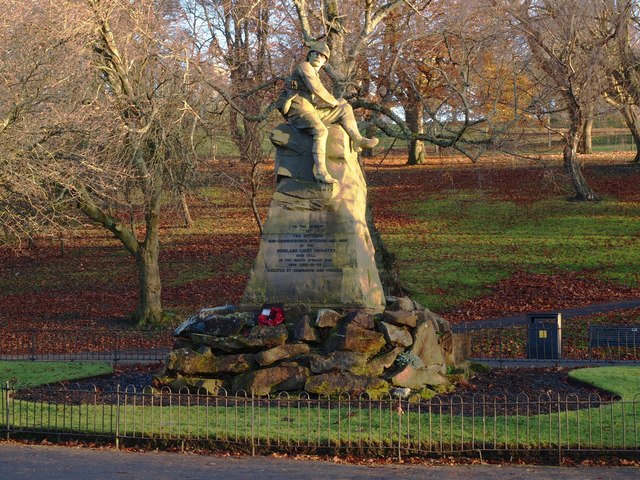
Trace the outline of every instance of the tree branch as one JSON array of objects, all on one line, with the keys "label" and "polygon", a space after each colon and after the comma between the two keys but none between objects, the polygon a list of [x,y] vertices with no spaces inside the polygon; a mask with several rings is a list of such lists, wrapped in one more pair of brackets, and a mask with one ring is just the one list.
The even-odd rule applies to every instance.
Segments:
[{"label": "tree branch", "polygon": [[91,196],[84,185],[79,187],[73,188],[73,190],[76,194],[76,198],[79,209],[93,221],[100,224],[113,233],[115,237],[119,239],[130,253],[135,256],[141,246],[134,234],[115,219],[108,215],[91,200]]}]

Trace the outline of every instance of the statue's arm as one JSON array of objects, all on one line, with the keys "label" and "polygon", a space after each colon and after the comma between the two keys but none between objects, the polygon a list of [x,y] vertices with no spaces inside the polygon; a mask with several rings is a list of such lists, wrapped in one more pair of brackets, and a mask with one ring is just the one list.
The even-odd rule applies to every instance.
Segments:
[{"label": "statue's arm", "polygon": [[312,93],[323,102],[331,106],[337,106],[338,102],[334,96],[324,87],[316,70],[307,62],[303,62],[300,66],[300,70],[305,84],[311,93]]}]

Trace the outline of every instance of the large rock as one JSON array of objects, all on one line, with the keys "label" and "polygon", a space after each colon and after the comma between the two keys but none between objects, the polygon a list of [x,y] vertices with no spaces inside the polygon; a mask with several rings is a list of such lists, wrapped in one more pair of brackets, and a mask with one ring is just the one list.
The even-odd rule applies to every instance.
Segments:
[{"label": "large rock", "polygon": [[366,371],[368,355],[362,353],[345,351],[336,351],[325,355],[310,355],[309,358],[311,371],[316,374],[327,372],[331,370],[336,370],[361,374]]},{"label": "large rock", "polygon": [[309,345],[302,343],[295,344],[288,344],[282,345],[266,350],[260,352],[254,357],[260,366],[265,366],[270,365],[284,359],[289,359],[302,354],[308,353],[310,349]]},{"label": "large rock", "polygon": [[[202,312],[191,317],[178,327],[175,331],[173,336],[187,336],[191,334],[204,334],[212,336],[221,337],[236,335],[247,325],[252,326],[254,314],[248,312],[242,313],[234,313],[222,315],[214,313],[204,314]],[[216,312],[219,309],[209,309]]]},{"label": "large rock", "polygon": [[438,337],[438,342],[440,346],[444,358],[447,365],[454,365],[453,356],[453,335],[451,331],[448,331]]},{"label": "large rock", "polygon": [[287,368],[294,368],[297,370],[292,370],[288,378],[282,382],[277,385],[273,391],[300,391],[304,390],[307,380],[310,375],[310,372],[308,368],[299,366]]},{"label": "large rock", "polygon": [[267,326],[259,325],[253,328],[246,337],[242,337],[248,346],[253,347],[268,348],[284,344],[288,337],[288,331],[285,324],[281,324],[276,326]]},{"label": "large rock", "polygon": [[303,367],[272,367],[245,373],[234,378],[232,388],[234,394],[243,391],[248,394],[252,392],[256,395],[267,395],[272,392],[284,390],[302,390],[310,373],[309,370]]},{"label": "large rock", "polygon": [[214,356],[210,354],[200,354],[186,348],[172,351],[167,357],[166,366],[166,371],[178,372],[183,375],[214,375],[220,373],[239,373],[247,371],[256,366],[255,355],[250,354],[246,354],[222,356]]},{"label": "large rock", "polygon": [[333,330],[327,339],[324,346],[326,353],[342,350],[373,354],[377,353],[385,344],[384,336],[381,333],[363,328],[353,323],[341,323]]},{"label": "large rock", "polygon": [[187,375],[210,371],[213,357],[212,355],[202,355],[188,348],[180,348],[169,353],[165,363],[165,370],[171,372],[179,372]]},{"label": "large rock", "polygon": [[305,390],[311,393],[317,394],[336,395],[347,393],[351,395],[358,395],[362,393],[378,394],[389,391],[389,383],[377,377],[361,376],[348,373],[331,372],[315,376],[309,377],[305,386]]},{"label": "large rock", "polygon": [[232,304],[225,304],[227,305],[208,308],[203,308],[198,311],[197,316],[203,319],[212,315],[219,315],[223,316],[233,314],[237,312],[237,307]]},{"label": "large rock", "polygon": [[347,314],[341,321],[347,324],[349,323],[370,330],[375,328],[375,324],[372,315],[362,310],[357,310]]},{"label": "large rock", "polygon": [[204,345],[227,352],[233,352],[245,350],[251,351],[259,349],[269,348],[284,344],[288,337],[288,332],[285,324],[281,324],[276,326],[265,326],[259,325],[252,328],[249,334],[245,336],[240,334],[226,337],[217,337],[209,335],[199,334],[190,334],[189,337],[195,345]]},{"label": "large rock", "polygon": [[402,326],[415,327],[417,323],[418,317],[416,313],[412,311],[404,310],[400,310],[394,311],[386,310],[383,316],[383,320],[387,322],[398,326]]},{"label": "large rock", "polygon": [[421,319],[413,332],[414,342],[411,348],[410,352],[422,360],[425,366],[438,365],[442,373],[446,373],[446,363],[440,346],[438,340],[438,336],[433,322],[427,319]]},{"label": "large rock", "polygon": [[398,311],[402,310],[409,311],[413,311],[415,308],[414,302],[408,297],[400,297],[398,298],[394,298],[391,303],[387,308],[388,311]]},{"label": "large rock", "polygon": [[344,351],[336,351],[326,355],[320,355],[316,354],[308,356],[312,373],[317,374],[333,371],[346,372],[367,376],[380,376],[384,371],[392,366],[399,354],[405,350],[401,347],[396,347],[390,351],[379,354],[371,359],[368,355],[363,353]]},{"label": "large rock", "polygon": [[316,331],[313,325],[311,320],[308,315],[304,315],[304,316],[295,320],[291,321],[291,340],[298,342],[318,342],[318,336]]},{"label": "large rock", "polygon": [[433,323],[434,327],[439,334],[443,334],[451,330],[450,322],[449,322],[442,317],[426,309],[418,313],[418,319],[422,321],[429,321]]},{"label": "large rock", "polygon": [[[240,354],[239,355],[217,356],[212,358],[212,368],[210,373],[214,374],[221,373],[239,373],[244,372],[255,367],[256,363],[254,354]],[[210,372],[202,372],[206,374]]]},{"label": "large rock", "polygon": [[427,385],[431,386],[444,385],[448,383],[447,379],[442,375],[437,367],[435,368],[427,367],[418,369],[411,365],[407,365],[402,370],[392,377],[391,381],[394,386],[415,389],[420,389]]},{"label": "large rock", "polygon": [[379,329],[384,336],[386,341],[390,344],[396,346],[400,346],[407,347],[413,344],[413,340],[411,335],[406,329],[384,322],[379,322]]},{"label": "large rock", "polygon": [[286,318],[285,322],[294,321],[304,317],[310,315],[310,309],[306,305],[302,304],[295,304],[291,305],[286,305],[284,309],[284,313]]},{"label": "large rock", "polygon": [[315,325],[320,328],[334,328],[342,317],[339,313],[333,310],[329,309],[320,309],[317,314]]},{"label": "large rock", "polygon": [[205,378],[189,377],[184,377],[183,379],[186,384],[190,389],[196,393],[202,394],[207,393],[213,395],[217,395],[224,386],[225,382],[220,379]]},{"label": "large rock", "polygon": [[188,345],[193,348],[206,347],[225,352],[231,353],[243,350],[247,350],[247,345],[243,342],[237,339],[236,336],[228,337],[220,337],[203,334],[192,333],[188,335],[187,340],[180,337],[176,338],[174,342],[174,348],[179,348]]},{"label": "large rock", "polygon": [[471,338],[469,334],[465,333],[457,333],[447,332],[443,337],[445,341],[443,346],[443,350],[447,363],[452,365],[459,366],[464,365],[471,357]]},{"label": "large rock", "polygon": [[377,355],[368,362],[366,371],[368,376],[380,376],[384,371],[392,366],[396,360],[399,354],[403,352],[404,348],[399,346],[388,352]]}]

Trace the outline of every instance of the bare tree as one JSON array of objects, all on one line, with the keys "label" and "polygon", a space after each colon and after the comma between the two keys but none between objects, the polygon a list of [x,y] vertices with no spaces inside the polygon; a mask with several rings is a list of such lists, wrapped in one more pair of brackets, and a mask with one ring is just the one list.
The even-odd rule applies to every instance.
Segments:
[{"label": "bare tree", "polygon": [[610,15],[618,22],[619,28],[616,42],[611,46],[609,58],[610,62],[609,84],[605,94],[605,100],[619,110],[629,129],[636,147],[636,155],[633,163],[640,163],[640,43],[640,12],[636,2],[629,0],[620,2],[607,0],[606,4]]},{"label": "bare tree", "polygon": [[585,110],[585,120],[580,142],[578,148],[578,153],[583,154],[589,154],[593,153],[593,129],[595,110],[595,102],[587,106]]},{"label": "bare tree", "polygon": [[[379,70],[375,76],[378,92],[385,94],[380,96],[381,101],[396,103],[403,108],[407,129],[414,135],[418,136],[424,133],[425,109],[421,100],[422,94],[426,89],[431,78],[421,74],[413,62],[415,49],[421,49],[424,45],[419,46],[413,41],[417,36],[415,15],[407,14],[400,9],[385,18],[385,26],[379,51],[380,59],[377,63]],[[423,163],[425,156],[423,140],[414,137],[407,140],[408,156],[407,164],[412,165]]]},{"label": "bare tree", "polygon": [[561,134],[564,141],[563,158],[565,167],[571,178],[576,193],[575,200],[598,201],[598,197],[588,184],[582,173],[578,159],[581,144],[594,105],[604,92],[605,86],[604,80],[607,76],[607,57],[610,45],[615,39],[619,25],[607,12],[601,1],[555,0],[534,1],[508,0],[505,6],[514,23],[517,32],[525,38],[530,49],[538,81],[549,89],[550,93],[561,99],[569,118],[569,128]]},{"label": "bare tree", "polygon": [[[377,71],[373,73],[377,89],[375,97],[368,99],[359,97],[352,103],[381,113],[376,124],[388,135],[409,142],[409,163],[417,163],[421,154],[421,143],[425,142],[459,151],[474,161],[490,146],[494,148],[508,148],[507,141],[517,136],[527,118],[521,113],[530,107],[533,97],[529,80],[521,74],[523,69],[517,44],[509,38],[504,23],[497,22],[483,2],[448,0],[435,0],[422,9],[416,7],[399,9],[385,19]],[[396,107],[402,107],[401,115]]]},{"label": "bare tree", "polygon": [[[220,108],[220,102],[215,102],[214,108],[208,108],[209,115],[202,119],[207,123],[213,114],[226,117],[230,137],[239,152],[241,162],[248,167],[246,176],[233,175],[223,171],[229,183],[247,194],[258,227],[262,232],[262,223],[257,204],[257,198],[264,179],[262,164],[267,160],[269,148],[265,143],[266,124],[273,109],[272,104],[278,91],[275,87],[278,77],[273,73],[272,52],[269,45],[273,38],[272,16],[278,16],[274,0],[189,0],[184,2],[188,25],[192,32],[194,41],[199,44],[199,70],[202,76],[201,81],[214,89],[225,99],[227,108]],[[221,83],[218,79],[221,75],[227,78]]]},{"label": "bare tree", "polygon": [[69,70],[64,58],[71,49],[72,34],[56,28],[65,16],[49,7],[49,2],[22,2],[18,0],[7,0],[0,15],[0,81],[3,90],[0,99],[0,199],[0,222],[6,243],[25,238],[32,239],[34,235],[47,233],[58,224],[73,222],[74,218],[58,204],[54,205],[47,200],[59,193],[51,182],[43,181],[38,167],[27,161],[44,141],[61,133],[60,118],[55,115],[55,104],[64,100],[64,91],[59,87],[65,83]]},{"label": "bare tree", "polygon": [[[12,190],[39,208],[59,211],[73,206],[94,222],[112,232],[135,259],[138,272],[139,296],[133,319],[141,326],[163,321],[159,264],[161,214],[166,192],[176,189],[176,182],[182,181],[193,157],[191,134],[200,93],[193,83],[190,71],[191,52],[181,33],[175,2],[146,0],[127,2],[100,0],[77,0],[61,5],[57,2],[41,0],[36,7],[48,17],[49,27],[65,40],[64,50],[56,60],[64,75],[43,74],[36,77],[28,97],[38,104],[38,109],[25,110],[21,123],[32,132],[37,125],[36,141],[21,143],[20,156],[24,166],[32,175],[13,176],[16,183]],[[58,41],[56,36],[41,39],[40,48],[53,49]],[[27,53],[17,62],[32,66],[38,52]],[[16,19],[26,25],[30,21],[25,11]],[[28,42],[29,29],[25,28],[26,37],[21,40]],[[44,98],[42,92],[56,92]],[[41,192],[32,191],[35,184]]]}]

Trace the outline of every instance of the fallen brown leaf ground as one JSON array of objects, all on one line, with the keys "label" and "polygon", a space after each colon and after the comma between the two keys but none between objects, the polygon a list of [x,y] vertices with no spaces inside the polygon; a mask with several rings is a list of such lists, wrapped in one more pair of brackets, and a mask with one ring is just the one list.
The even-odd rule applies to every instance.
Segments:
[{"label": "fallen brown leaf ground", "polygon": [[[34,249],[0,249],[0,282],[9,287],[0,292],[0,332],[4,348],[17,330],[94,329],[130,326],[128,315],[134,309],[137,296],[135,263],[108,233],[96,228],[89,228],[90,236],[83,229],[65,237],[65,250],[63,256],[58,239],[38,239]],[[201,308],[239,301],[258,247],[258,235],[248,205],[235,196],[231,205],[210,202],[197,195],[191,198],[192,214],[197,222],[208,222],[209,226],[188,232],[179,227],[181,221],[176,211],[170,211],[164,218],[162,254],[163,298],[165,308],[176,313],[175,324]],[[381,232],[398,224],[408,226],[413,221],[409,213],[398,213],[397,205],[437,192],[445,193],[452,188],[482,188],[496,198],[522,202],[531,202],[549,195],[570,194],[565,175],[555,162],[546,166],[533,162],[526,166],[495,162],[472,166],[460,162],[434,160],[432,165],[409,167],[398,165],[403,157],[389,157],[380,165],[376,159],[369,161],[367,168],[371,202]],[[600,280],[592,272],[570,272],[542,275],[519,271],[509,278],[491,286],[489,295],[469,301],[444,315],[454,322],[497,317],[528,311],[573,307],[640,296],[640,291]],[[601,195],[640,202],[640,168],[634,165],[601,163],[605,156],[597,155],[587,161],[584,174]],[[265,214],[271,194],[265,194],[260,201],[261,212]]]}]

